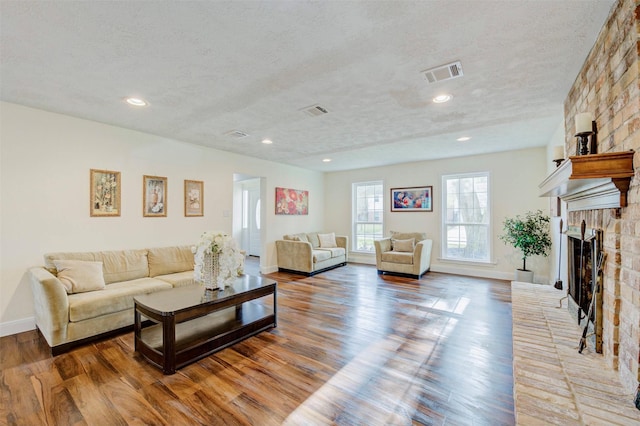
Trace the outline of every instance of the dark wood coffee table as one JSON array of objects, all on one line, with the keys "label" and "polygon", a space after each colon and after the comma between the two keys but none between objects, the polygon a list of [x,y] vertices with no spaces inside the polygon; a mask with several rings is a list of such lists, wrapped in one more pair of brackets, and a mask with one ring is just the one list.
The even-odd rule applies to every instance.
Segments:
[{"label": "dark wood coffee table", "polygon": [[177,369],[270,328],[277,326],[277,307],[276,303],[277,287],[276,281],[256,276],[245,275],[237,278],[233,285],[223,290],[206,290],[200,285],[187,286],[134,297],[135,313],[134,333],[135,337],[135,350],[139,352],[150,362],[163,370],[164,374],[173,374]]}]

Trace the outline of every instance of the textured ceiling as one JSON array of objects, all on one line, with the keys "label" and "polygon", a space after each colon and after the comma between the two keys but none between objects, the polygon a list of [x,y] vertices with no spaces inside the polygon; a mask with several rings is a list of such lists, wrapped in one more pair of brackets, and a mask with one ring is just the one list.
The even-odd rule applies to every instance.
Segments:
[{"label": "textured ceiling", "polygon": [[[334,171],[403,162],[493,152],[545,145],[563,120],[563,103],[613,4],[613,0],[461,1],[212,1],[208,2],[20,1],[0,1],[0,96],[2,100],[256,157],[322,171]],[[419,71],[459,60],[465,76],[430,85]],[[136,110],[121,101],[132,94],[145,98],[151,106]],[[312,118],[299,110],[320,103],[330,113]],[[452,102],[434,105],[430,99],[444,91],[454,95]],[[238,140],[224,134],[237,129],[250,135]],[[456,142],[457,136],[472,136],[469,142]],[[274,140],[272,146],[259,143],[265,137]],[[331,164],[320,161],[332,157]]]}]

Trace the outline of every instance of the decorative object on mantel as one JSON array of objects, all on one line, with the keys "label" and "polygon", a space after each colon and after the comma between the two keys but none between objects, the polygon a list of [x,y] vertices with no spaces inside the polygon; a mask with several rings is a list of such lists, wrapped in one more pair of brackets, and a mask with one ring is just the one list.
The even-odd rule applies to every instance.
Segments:
[{"label": "decorative object on mantel", "polygon": [[536,255],[548,256],[549,250],[551,246],[551,240],[549,236],[549,226],[550,220],[549,216],[544,215],[540,209],[535,212],[527,212],[524,218],[518,215],[514,218],[506,218],[503,224],[504,228],[504,234],[499,237],[506,244],[510,244],[515,248],[520,249],[522,253],[523,267],[516,270],[515,281],[533,282],[533,271],[526,269],[526,257]]},{"label": "decorative object on mantel", "polygon": [[196,246],[192,247],[195,262],[194,275],[195,281],[203,284],[206,289],[211,290],[218,288],[222,290],[233,283],[237,276],[244,274],[243,269],[244,257],[241,252],[237,247],[235,240],[229,235],[223,232],[204,232],[201,236]]},{"label": "decorative object on mantel", "polygon": [[556,163],[556,167],[559,167],[562,162],[564,161],[565,157],[564,150],[564,146],[554,146],[553,149],[553,159],[552,161]]},{"label": "decorative object on mantel", "polygon": [[557,168],[539,185],[541,197],[560,197],[567,205],[567,211],[591,210],[598,209],[627,207],[627,193],[631,179],[634,175],[633,159],[634,151],[626,151],[569,157],[561,166]]},{"label": "decorative object on mantel", "polygon": [[[592,114],[587,112],[588,113],[580,113],[575,116],[576,133],[575,135],[578,139],[576,150],[576,155],[597,154],[597,143],[596,139],[597,131],[597,127],[596,123],[592,118]],[[589,138],[591,135],[591,142],[589,145]]]}]

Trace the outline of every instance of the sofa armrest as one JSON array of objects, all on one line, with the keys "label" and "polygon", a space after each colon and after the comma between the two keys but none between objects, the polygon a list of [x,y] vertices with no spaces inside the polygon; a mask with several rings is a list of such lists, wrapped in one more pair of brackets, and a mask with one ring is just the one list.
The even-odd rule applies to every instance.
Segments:
[{"label": "sofa armrest", "polygon": [[277,262],[279,268],[310,273],[313,272],[313,256],[311,243],[302,241],[284,240],[276,240]]},{"label": "sofa armrest", "polygon": [[429,270],[430,266],[431,255],[433,240],[429,239],[420,241],[416,245],[414,251],[414,274],[419,275],[423,272]]},{"label": "sofa armrest", "polygon": [[29,269],[27,273],[29,278],[33,295],[36,324],[47,339],[53,331],[62,330],[66,329],[69,319],[69,303],[66,291],[62,283],[58,278],[42,267],[34,267]]},{"label": "sofa armrest", "polygon": [[381,269],[382,253],[386,252],[391,250],[391,238],[384,238],[379,240],[374,240],[374,243],[376,255],[376,264],[378,269]]},{"label": "sofa armrest", "polygon": [[347,236],[342,236],[336,235],[335,237],[337,246],[345,249],[345,261],[348,261],[349,247],[349,240]]}]

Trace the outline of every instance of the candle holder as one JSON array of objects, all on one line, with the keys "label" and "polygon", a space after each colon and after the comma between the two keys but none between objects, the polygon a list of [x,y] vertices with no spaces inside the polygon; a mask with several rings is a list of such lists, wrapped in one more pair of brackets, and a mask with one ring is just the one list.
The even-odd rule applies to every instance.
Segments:
[{"label": "candle holder", "polygon": [[556,167],[559,167],[562,162],[564,161],[565,153],[565,149],[563,145],[557,145],[559,146],[554,146],[552,151],[553,155],[553,159],[552,161],[556,163]]},{"label": "candle holder", "polygon": [[575,119],[576,123],[576,132],[575,137],[577,137],[576,155],[597,154],[597,141],[596,137],[597,133],[597,126],[595,121],[591,119],[591,113],[582,113],[577,115]]},{"label": "candle holder", "polygon": [[593,134],[593,132],[583,132],[575,135],[578,139],[577,152],[578,155],[586,155],[590,153],[589,151],[590,151],[588,146],[589,140],[589,136]]}]

